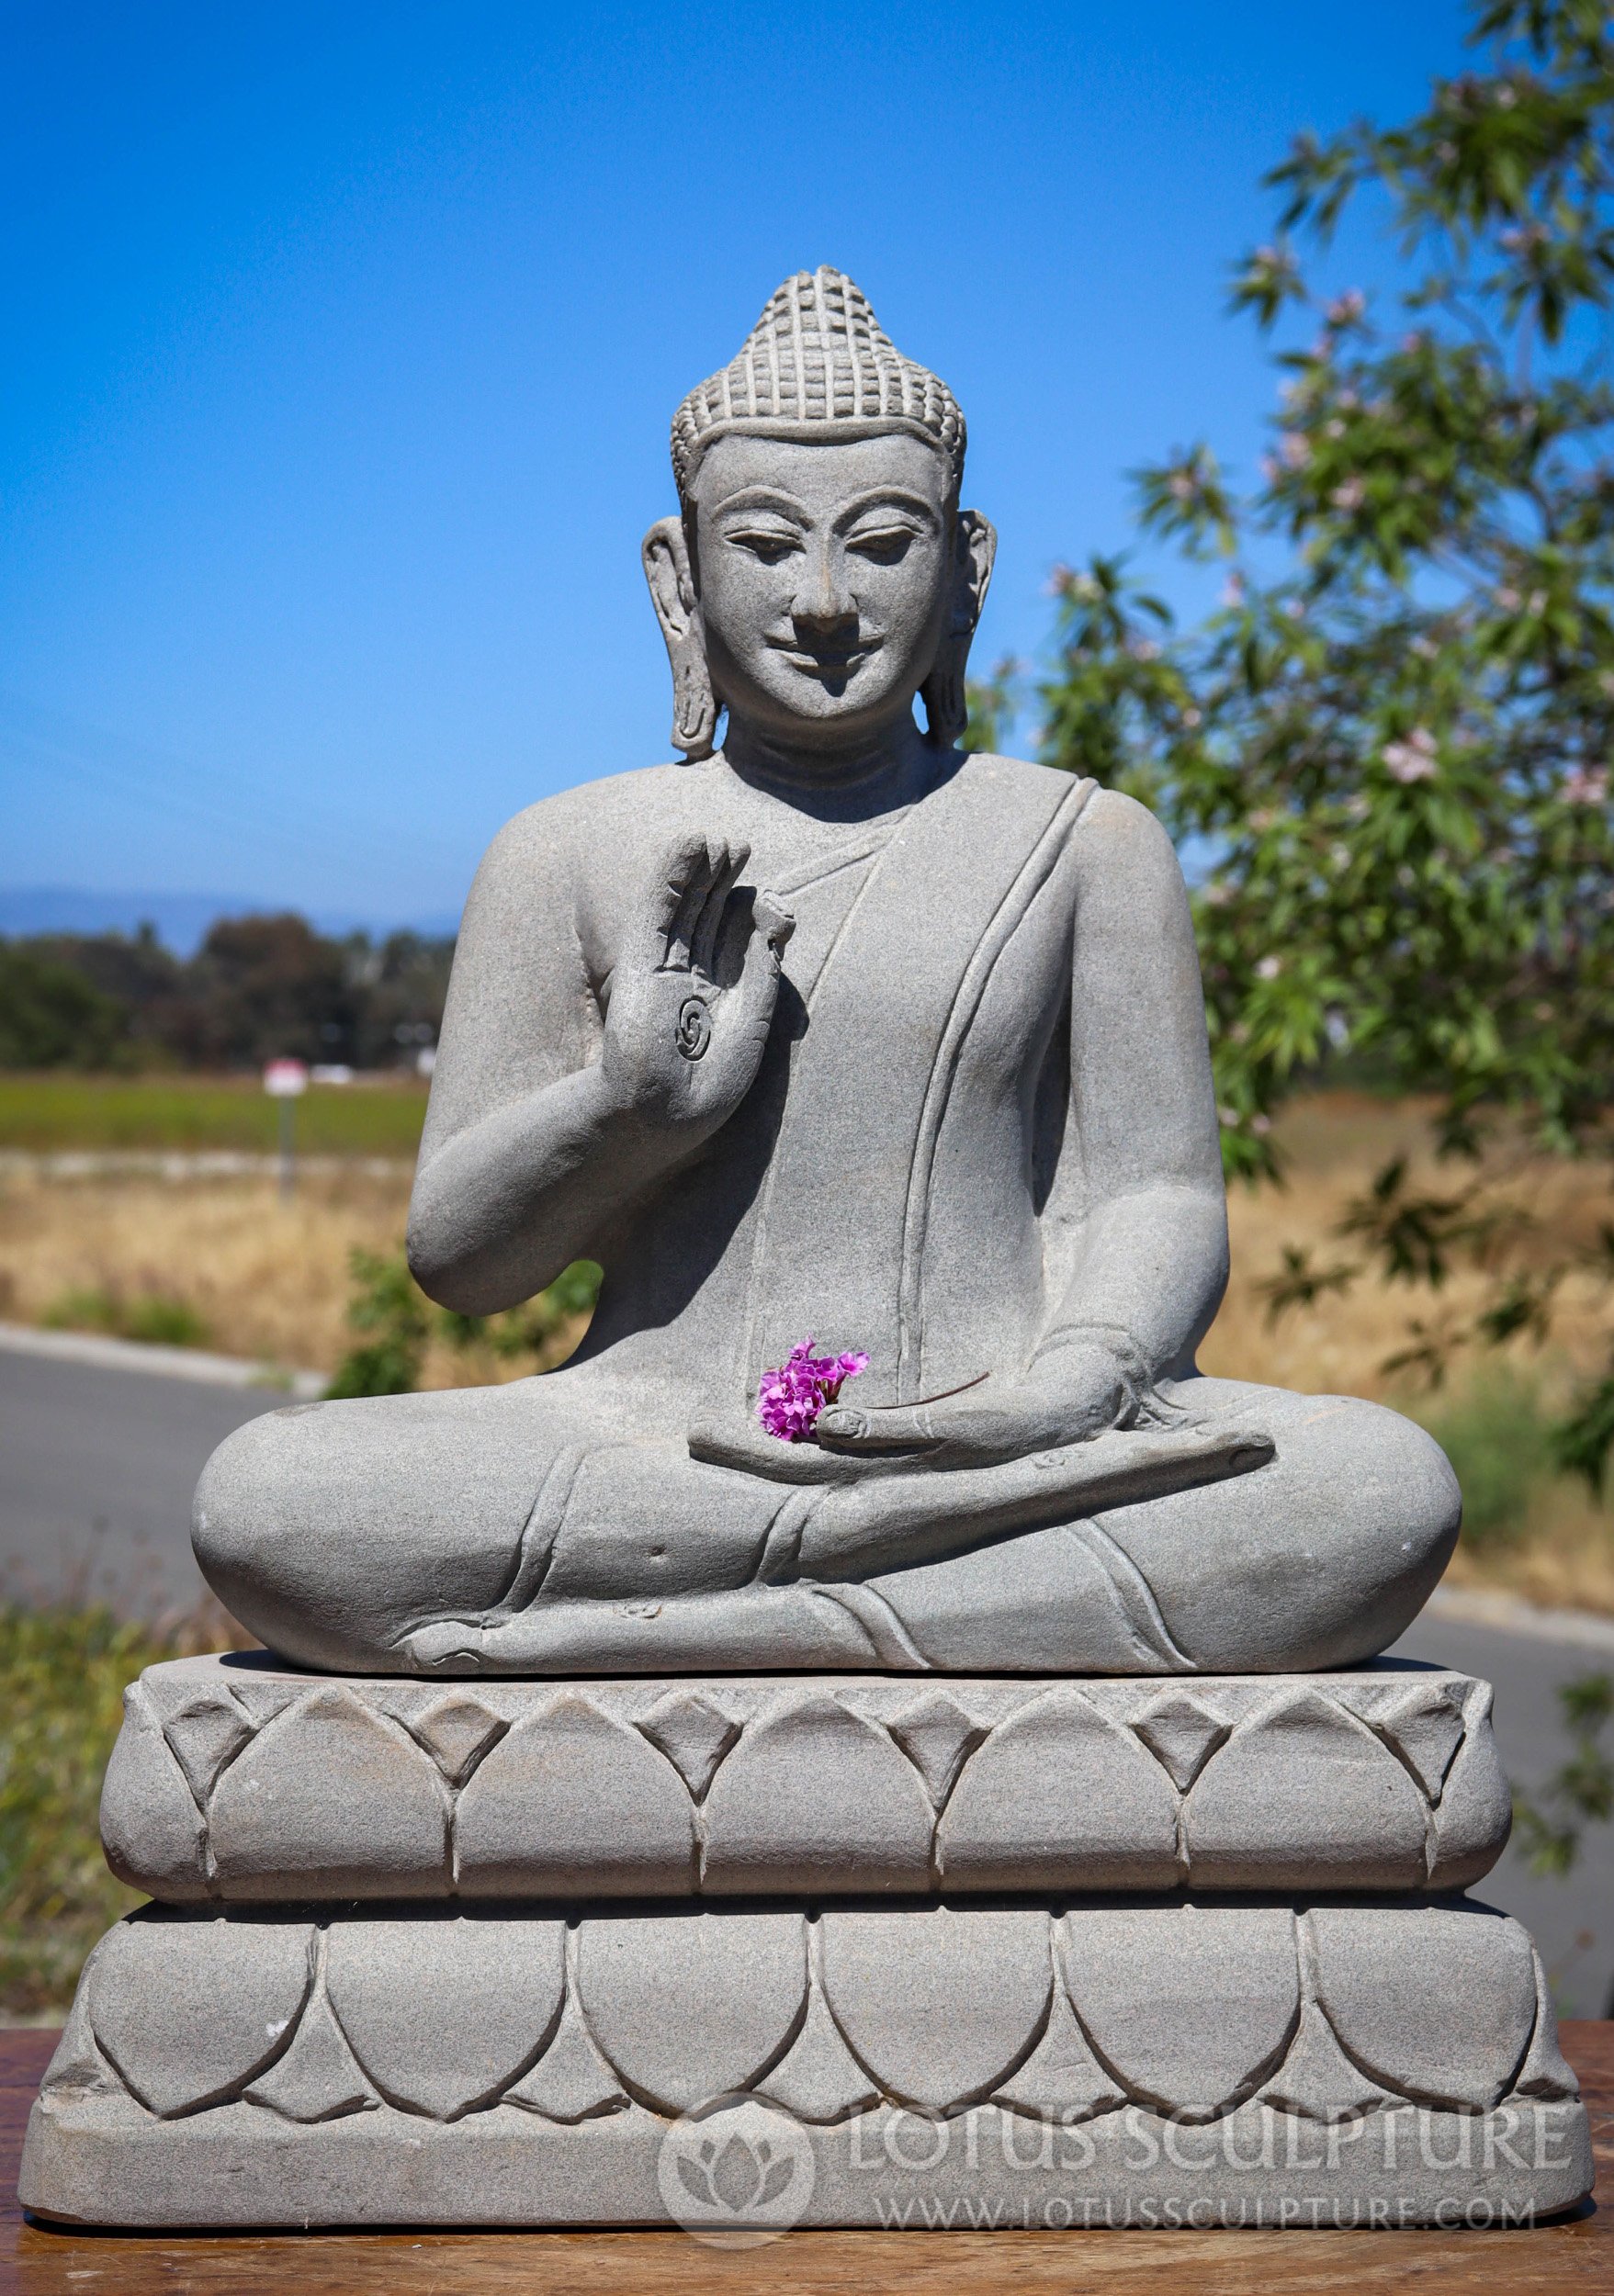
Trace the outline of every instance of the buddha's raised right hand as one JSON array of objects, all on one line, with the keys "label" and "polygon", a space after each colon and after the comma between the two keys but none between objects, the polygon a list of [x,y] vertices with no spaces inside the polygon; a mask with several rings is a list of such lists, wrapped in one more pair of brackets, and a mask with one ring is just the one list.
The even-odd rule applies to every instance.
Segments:
[{"label": "buddha's raised right hand", "polygon": [[639,923],[628,933],[611,979],[601,1065],[602,1078],[617,1105],[643,1122],[698,1138],[716,1131],[737,1109],[757,1075],[777,998],[782,951],[794,929],[794,918],[774,895],[738,885],[751,849],[718,838],[686,835],[669,850],[646,899]]}]

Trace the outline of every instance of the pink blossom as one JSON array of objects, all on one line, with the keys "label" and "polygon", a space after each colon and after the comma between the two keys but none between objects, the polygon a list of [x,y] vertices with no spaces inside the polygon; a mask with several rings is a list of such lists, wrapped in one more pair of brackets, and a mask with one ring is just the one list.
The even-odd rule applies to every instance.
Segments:
[{"label": "pink blossom", "polygon": [[1436,771],[1437,742],[1426,727],[1414,728],[1405,740],[1391,740],[1382,751],[1383,762],[1394,779],[1407,784],[1432,778]]},{"label": "pink blossom", "polygon": [[1609,776],[1607,769],[1575,767],[1567,774],[1562,786],[1561,795],[1564,803],[1586,805],[1599,805],[1606,802],[1608,796]]},{"label": "pink blossom", "polygon": [[763,1371],[759,1388],[757,1416],[766,1434],[784,1442],[813,1441],[815,1425],[823,1409],[837,1400],[844,1380],[861,1375],[867,1367],[870,1356],[863,1351],[844,1352],[837,1356],[814,1356],[814,1340],[810,1337],[793,1347],[784,1366]]}]

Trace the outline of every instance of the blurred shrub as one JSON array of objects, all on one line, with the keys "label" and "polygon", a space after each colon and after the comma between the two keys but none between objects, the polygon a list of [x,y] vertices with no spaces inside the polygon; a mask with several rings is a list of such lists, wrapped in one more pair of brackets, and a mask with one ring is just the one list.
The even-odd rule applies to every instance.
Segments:
[{"label": "blurred shrub", "polygon": [[505,1361],[530,1354],[535,1370],[551,1367],[557,1344],[569,1326],[592,1313],[603,1277],[597,1263],[581,1259],[570,1265],[548,1289],[515,1309],[487,1318],[435,1309],[413,1281],[404,1254],[377,1255],[356,1247],[349,1257],[355,1287],[346,1313],[349,1323],[364,1339],[342,1360],[326,1391],[327,1400],[410,1392],[417,1387],[426,1346],[434,1332],[458,1349],[485,1348]]},{"label": "blurred shrub", "polygon": [[123,1690],[145,1666],[194,1646],[195,1638],[120,1621],[107,1606],[30,1609],[0,1604],[0,2016],[19,2020],[65,2009],[84,1957],[106,1927],[143,1898],[114,1880],[102,1861],[97,1816],[102,1774],[120,1722]]},{"label": "blurred shrub", "polygon": [[210,1334],[203,1319],[186,1300],[169,1295],[148,1292],[126,1295],[112,1288],[83,1288],[62,1292],[46,1310],[41,1320],[50,1328],[96,1332],[149,1344],[179,1346],[205,1345]]},{"label": "blurred shrub", "polygon": [[412,1391],[416,1388],[428,1333],[428,1309],[401,1253],[384,1256],[355,1246],[348,1258],[354,1287],[347,1309],[347,1322],[356,1333],[365,1335],[339,1365],[326,1391],[327,1400],[380,1396]]},{"label": "blurred shrub", "polygon": [[1416,1414],[1450,1457],[1463,1493],[1463,1536],[1473,1546],[1496,1546],[1518,1540],[1523,1534],[1539,1493],[1555,1473],[1552,1429],[1537,1382],[1509,1365],[1492,1365]]}]

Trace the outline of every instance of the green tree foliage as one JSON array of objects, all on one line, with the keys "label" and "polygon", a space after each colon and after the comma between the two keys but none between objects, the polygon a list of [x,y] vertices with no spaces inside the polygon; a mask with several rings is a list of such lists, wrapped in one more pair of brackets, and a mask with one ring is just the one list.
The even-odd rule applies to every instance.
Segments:
[{"label": "green tree foliage", "polygon": [[286,914],[219,920],[209,930],[194,964],[198,993],[187,1008],[190,1040],[185,1049],[196,1064],[218,1067],[249,1064],[270,1041],[283,1053],[310,1061],[341,1060],[355,1033],[356,1002],[340,946],[316,933],[300,915]]},{"label": "green tree foliage", "polygon": [[[1295,1252],[1271,1295],[1275,1311],[1347,1287],[1370,1266],[1408,1286],[1439,1288],[1456,1257],[1483,1266],[1492,1280],[1477,1318],[1419,1318],[1395,1363],[1438,1379],[1455,1348],[1545,1332],[1568,1264],[1544,1266],[1528,1247],[1529,1212],[1477,1159],[1497,1142],[1577,1154],[1605,1147],[1614,1067],[1614,843],[1608,798],[1614,726],[1614,412],[1607,314],[1614,284],[1614,31],[1589,0],[1496,0],[1475,13],[1476,69],[1435,84],[1427,110],[1404,126],[1301,139],[1270,179],[1281,200],[1279,234],[1236,267],[1231,301],[1270,334],[1283,387],[1259,481],[1241,493],[1202,443],[1136,475],[1142,534],[1226,568],[1220,605],[1187,629],[1112,556],[1059,573],[1055,661],[1041,691],[1045,760],[1139,796],[1202,864],[1195,900],[1227,1168],[1248,1177],[1275,1171],[1270,1119],[1289,1090],[1341,1052],[1370,1063],[1387,1082],[1437,1094],[1436,1143],[1454,1163],[1451,1186],[1423,1195],[1393,1165],[1351,1214],[1348,1254],[1326,1267]],[[1402,256],[1402,288],[1389,298],[1312,284],[1342,214],[1370,194],[1387,216]],[[1614,1437],[1614,1377],[1561,1435],[1562,1458],[1597,1481]],[[1614,1276],[1614,1231],[1593,1258]]]}]

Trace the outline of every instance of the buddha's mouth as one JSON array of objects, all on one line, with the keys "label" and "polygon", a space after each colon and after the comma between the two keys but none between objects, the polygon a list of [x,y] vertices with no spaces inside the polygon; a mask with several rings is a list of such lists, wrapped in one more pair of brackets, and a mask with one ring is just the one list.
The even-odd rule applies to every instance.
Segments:
[{"label": "buddha's mouth", "polygon": [[796,640],[771,641],[791,667],[806,674],[828,681],[847,679],[878,649],[879,640],[873,640],[848,646],[805,647]]}]

